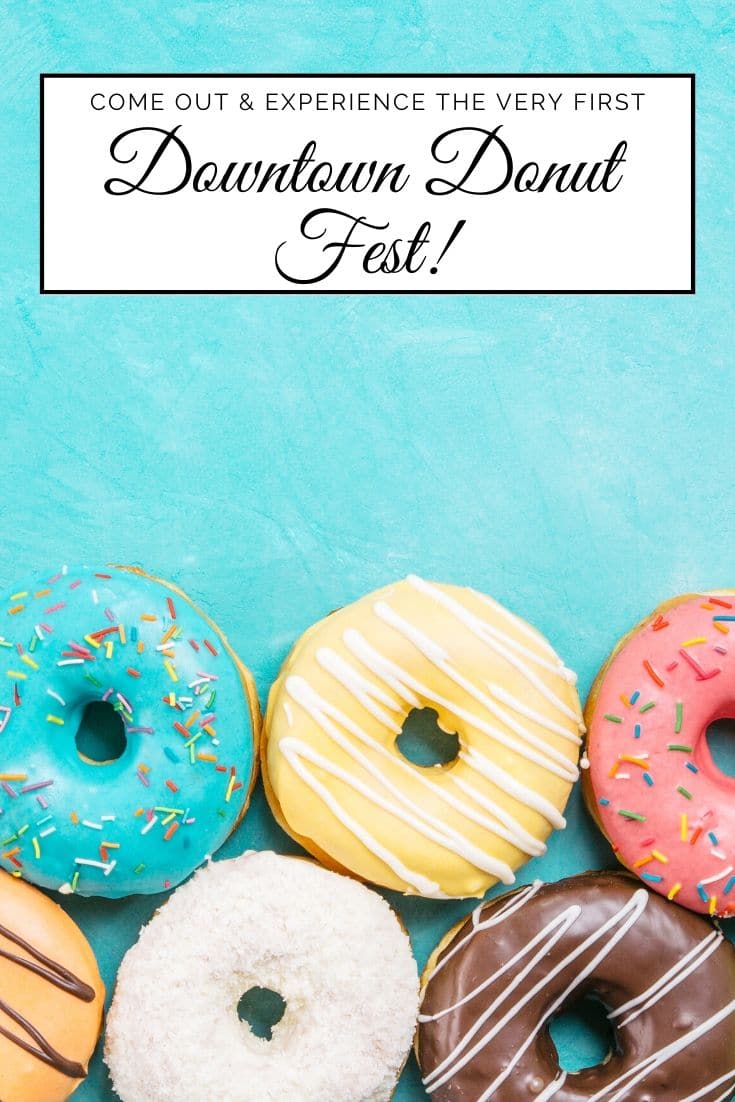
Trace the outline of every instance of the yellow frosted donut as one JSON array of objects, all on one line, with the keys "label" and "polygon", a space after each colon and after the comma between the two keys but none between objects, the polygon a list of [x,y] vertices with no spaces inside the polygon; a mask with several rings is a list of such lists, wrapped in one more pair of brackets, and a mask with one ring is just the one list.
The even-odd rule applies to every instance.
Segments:
[{"label": "yellow frosted donut", "polygon": [[[488,597],[469,589],[430,583],[412,575],[328,616],[308,630],[294,647],[270,693],[262,749],[265,788],[273,812],[286,831],[327,866],[404,893],[441,898],[482,896],[495,882],[514,883],[514,872],[530,857],[544,853],[550,830],[566,825],[562,813],[576,778],[582,721],[574,677],[546,640],[533,628]],[[406,759],[395,743],[411,710],[423,708],[435,709],[441,729],[458,735],[459,755],[448,765],[422,767]]]}]

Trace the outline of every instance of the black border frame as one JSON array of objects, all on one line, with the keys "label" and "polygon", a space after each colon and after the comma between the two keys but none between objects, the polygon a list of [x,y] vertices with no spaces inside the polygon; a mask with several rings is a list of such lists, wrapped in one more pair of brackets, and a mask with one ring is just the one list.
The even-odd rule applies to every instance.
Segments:
[{"label": "black border frame", "polygon": [[[590,73],[570,72],[551,73],[481,72],[457,73],[404,72],[392,73],[365,72],[355,73],[334,72],[328,73],[153,72],[119,73],[74,72],[70,73],[39,73],[40,113],[39,239],[40,265],[39,294],[46,295],[298,295],[490,295],[688,295],[696,293],[696,73],[690,72],[625,73],[617,72]],[[44,83],[45,79],[114,79],[139,77],[159,79],[167,78],[198,79],[242,78],[250,80],[293,78],[298,79],[352,78],[466,79],[475,77],[485,79],[549,79],[562,78],[585,79],[605,77],[638,79],[687,78],[690,83],[690,285],[687,289],[555,289],[454,290],[439,289],[407,290],[323,289],[308,291],[302,289],[260,290],[210,289],[149,290],[145,289],[48,289],[44,286],[45,218],[44,163]]]}]

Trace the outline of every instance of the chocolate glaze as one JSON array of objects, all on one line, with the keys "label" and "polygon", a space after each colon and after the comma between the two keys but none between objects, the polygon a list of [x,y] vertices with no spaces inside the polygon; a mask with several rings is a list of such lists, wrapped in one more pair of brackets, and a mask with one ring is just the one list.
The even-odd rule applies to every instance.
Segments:
[{"label": "chocolate glaze", "polygon": [[[441,951],[424,990],[416,1051],[427,1088],[434,1102],[485,1102],[486,1092],[500,1078],[490,1096],[494,1102],[533,1102],[538,1097],[556,1102],[582,1102],[599,1096],[599,1102],[680,1102],[694,1094],[703,1102],[729,1098],[735,1089],[735,949],[708,921],[648,891],[625,872],[588,874],[506,895],[478,907]],[[546,1021],[586,995],[593,995],[609,1009],[616,1047],[605,1063],[563,1077]],[[646,992],[676,966],[692,969],[688,975],[673,971],[666,982],[676,981],[668,991],[663,985],[638,1005],[616,1014],[623,1005]],[[450,1055],[497,999],[497,1004],[459,1054]],[[514,911],[483,930],[482,924],[500,916],[501,909],[517,902]],[[591,937],[596,939],[570,962],[565,959]],[[529,950],[529,942],[552,922],[556,924]],[[506,1017],[506,1022],[484,1046],[483,1038]],[[505,970],[480,991],[475,989],[505,965]],[[538,988],[516,1015],[512,1011],[538,984]],[[601,954],[601,958],[584,979],[579,974]],[[477,1050],[463,1067],[457,1062],[477,1045]],[[525,976],[521,974],[534,956],[539,957]],[[656,1054],[649,1067],[641,1063]]]},{"label": "chocolate glaze", "polygon": [[[85,1002],[92,1002],[95,998],[95,991],[62,965],[51,959],[14,932],[0,924],[0,936],[27,953],[27,958],[0,948],[0,956],[30,971],[73,996]],[[17,1024],[30,1040],[16,1034],[0,1025],[0,1035],[63,1074],[75,1079],[85,1078],[88,1071],[79,1063],[68,1059],[56,1050],[34,1025],[0,998],[0,1011]]]}]

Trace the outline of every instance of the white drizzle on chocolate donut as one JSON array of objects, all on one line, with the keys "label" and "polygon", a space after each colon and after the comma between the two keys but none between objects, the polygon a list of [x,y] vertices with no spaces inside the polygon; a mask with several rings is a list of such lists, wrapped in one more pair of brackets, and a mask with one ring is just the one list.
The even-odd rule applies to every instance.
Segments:
[{"label": "white drizzle on chocolate donut", "polygon": [[[642,1083],[661,1102],[680,1102],[682,1089],[696,1087],[685,1097],[715,1102],[709,1095],[726,1083],[732,1084],[720,1098],[731,1096],[735,1070],[721,1071],[735,1036],[735,1023],[727,1024],[735,1012],[735,952],[718,929],[664,902],[623,874],[601,873],[572,878],[557,885],[535,885],[477,908],[440,951],[424,977],[423,1008],[419,1018],[418,1053],[425,1087],[437,1101],[462,1097],[475,1102],[488,1102],[500,1090],[504,1102],[525,1098],[529,1080],[547,1084],[536,1098],[612,1102],[639,1098],[633,1089]],[[606,1005],[617,1042],[612,1059],[569,1079],[549,1054],[554,1051],[546,1030],[551,1019],[580,995],[592,992]],[[705,1075],[720,1072],[707,1086],[701,1086],[701,1070],[676,1059],[710,1035],[715,1037],[701,1055]],[[662,1082],[650,1078],[674,1060],[677,1067]],[[670,995],[687,1014],[688,1021],[672,1014]],[[645,1030],[626,1030],[642,1014],[647,1014]],[[651,934],[663,929],[657,952],[651,954]]]}]

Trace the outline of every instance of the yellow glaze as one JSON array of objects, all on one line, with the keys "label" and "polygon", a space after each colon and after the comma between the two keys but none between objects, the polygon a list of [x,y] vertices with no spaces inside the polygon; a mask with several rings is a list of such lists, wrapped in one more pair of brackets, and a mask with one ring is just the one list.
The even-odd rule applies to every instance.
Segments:
[{"label": "yellow glaze", "polygon": [[19,1016],[32,1026],[62,1057],[86,1067],[95,1047],[101,1026],[104,998],[104,988],[93,952],[81,931],[64,911],[37,889],[5,872],[0,872],[0,925],[73,975],[94,992],[94,998],[87,1001],[77,997],[8,957],[14,955],[26,961],[33,959],[29,952],[0,933],[0,1098],[5,1102],[64,1102],[79,1085],[80,1079],[68,1076],[24,1049],[7,1036],[11,1034],[34,1046],[38,1044],[13,1015]]},{"label": "yellow glaze", "polygon": [[[574,677],[540,634],[488,597],[468,589],[427,582],[413,576],[367,596],[312,626],[295,645],[270,693],[264,731],[262,765],[267,796],[277,820],[304,847],[330,867],[401,892],[441,898],[480,896],[499,880],[512,884],[515,872],[531,856],[542,854],[551,829],[565,826],[562,813],[576,778],[582,722]],[[441,729],[459,735],[459,755],[450,765],[423,767],[407,761],[395,744],[410,711],[426,707],[435,709]]]}]

